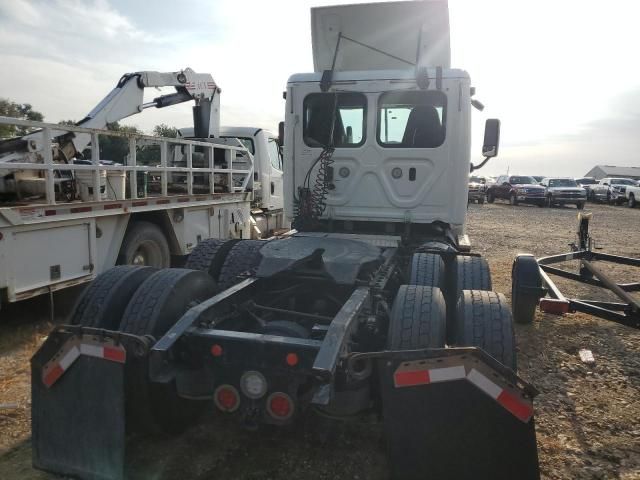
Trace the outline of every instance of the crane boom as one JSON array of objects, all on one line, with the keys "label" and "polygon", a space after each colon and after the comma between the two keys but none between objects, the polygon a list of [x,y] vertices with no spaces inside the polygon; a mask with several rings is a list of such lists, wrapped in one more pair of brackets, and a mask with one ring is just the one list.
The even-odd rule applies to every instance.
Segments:
[{"label": "crane boom", "polygon": [[[194,99],[194,128],[197,136],[205,138],[219,135],[219,96],[220,90],[211,75],[207,73],[197,73],[189,68],[176,72],[165,72],[145,71],[130,73],[123,75],[114,89],[87,114],[77,125],[89,128],[104,129],[108,125],[152,107],[161,108],[189,101]],[[42,133],[37,131],[21,137],[7,140],[0,144],[0,163],[37,163],[39,157],[33,154],[42,150]],[[73,135],[63,130],[52,131],[52,135],[57,141],[61,159],[69,159],[83,151],[90,144],[90,135],[86,134]],[[154,98],[151,102],[144,103],[144,89],[150,87],[174,87],[176,92]]]}]

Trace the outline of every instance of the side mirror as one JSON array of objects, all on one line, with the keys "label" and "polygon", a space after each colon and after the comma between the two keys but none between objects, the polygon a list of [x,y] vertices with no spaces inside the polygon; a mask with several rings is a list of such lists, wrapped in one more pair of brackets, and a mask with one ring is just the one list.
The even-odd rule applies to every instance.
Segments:
[{"label": "side mirror", "polygon": [[284,122],[279,122],[278,127],[278,143],[280,147],[283,147],[284,145]]},{"label": "side mirror", "polygon": [[483,141],[482,155],[489,158],[497,156],[498,152],[500,132],[500,119],[487,119],[485,124],[484,143]]}]

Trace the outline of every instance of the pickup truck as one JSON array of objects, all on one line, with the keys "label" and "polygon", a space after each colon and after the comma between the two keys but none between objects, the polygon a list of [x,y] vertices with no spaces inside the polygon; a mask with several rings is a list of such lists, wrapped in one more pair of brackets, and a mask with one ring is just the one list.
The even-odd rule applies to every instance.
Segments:
[{"label": "pickup truck", "polygon": [[585,189],[577,184],[575,180],[571,178],[547,177],[540,182],[545,188],[546,206],[551,207],[558,205],[575,204],[578,210],[583,209],[587,199],[587,194]]},{"label": "pickup truck", "polygon": [[475,201],[479,204],[483,204],[485,200],[486,186],[487,181],[484,177],[476,176],[470,176],[468,183],[468,203],[471,203]]},{"label": "pickup truck", "polygon": [[630,186],[626,187],[625,194],[626,199],[627,197],[627,204],[629,208],[633,208],[637,206],[640,201],[640,182],[637,182],[636,186]]},{"label": "pickup truck", "polygon": [[603,201],[612,204],[619,205],[627,201],[626,190],[629,187],[633,187],[637,185],[634,180],[627,178],[617,178],[608,177],[601,179],[597,185],[593,185],[591,189],[593,193],[594,200]]},{"label": "pickup truck", "polygon": [[505,175],[500,175],[494,184],[489,186],[487,190],[487,202],[492,203],[497,199],[502,199],[509,200],[511,205],[516,205],[519,203],[537,204],[540,208],[545,206],[545,188],[536,182],[535,179],[529,176]]}]

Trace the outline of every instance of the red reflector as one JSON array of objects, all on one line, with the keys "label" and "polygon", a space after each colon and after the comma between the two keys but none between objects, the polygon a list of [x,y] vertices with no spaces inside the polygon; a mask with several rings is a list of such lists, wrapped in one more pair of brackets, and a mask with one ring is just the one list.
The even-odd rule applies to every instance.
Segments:
[{"label": "red reflector", "polygon": [[299,362],[299,358],[297,354],[295,353],[288,353],[286,357],[286,361],[287,365],[292,366],[296,366]]},{"label": "red reflector", "polygon": [[569,312],[569,302],[565,300],[561,300],[548,298],[544,298],[540,300],[539,306],[542,311],[547,313],[561,315]]},{"label": "red reflector", "polygon": [[48,387],[51,387],[60,377],[64,372],[64,371],[59,364],[58,364],[47,373],[43,380],[44,384]]},{"label": "red reflector", "polygon": [[104,358],[113,361],[121,363],[125,363],[126,357],[126,351],[123,349],[108,347],[104,347],[103,354]]},{"label": "red reflector", "polygon": [[233,386],[229,385],[222,385],[215,390],[214,397],[214,401],[216,405],[220,410],[228,412],[233,412],[238,408],[239,404],[239,396],[237,390]]},{"label": "red reflector", "polygon": [[533,407],[523,402],[505,390],[503,390],[497,398],[497,401],[506,409],[523,422],[527,422],[533,414]]},{"label": "red reflector", "polygon": [[221,346],[217,344],[214,344],[211,348],[211,352],[212,356],[217,357],[221,356],[223,354],[223,350]]},{"label": "red reflector", "polygon": [[267,409],[269,414],[275,418],[281,420],[285,420],[291,417],[293,413],[294,406],[290,397],[283,393],[277,392],[270,395],[267,401]]},{"label": "red reflector", "polygon": [[430,380],[428,370],[422,370],[420,371],[402,371],[396,372],[394,378],[396,387],[400,387],[429,384]]}]

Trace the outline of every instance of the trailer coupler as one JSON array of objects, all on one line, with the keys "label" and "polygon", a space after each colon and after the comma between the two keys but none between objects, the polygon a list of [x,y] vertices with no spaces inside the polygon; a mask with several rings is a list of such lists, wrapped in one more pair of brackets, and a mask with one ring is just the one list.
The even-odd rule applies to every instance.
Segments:
[{"label": "trailer coupler", "polygon": [[150,338],[131,335],[99,329],[66,325],[55,328],[44,343],[31,359],[32,381],[32,438],[34,467],[64,475],[70,475],[91,480],[114,480],[123,478],[125,439],[125,363],[133,363],[147,355],[152,342]]}]

